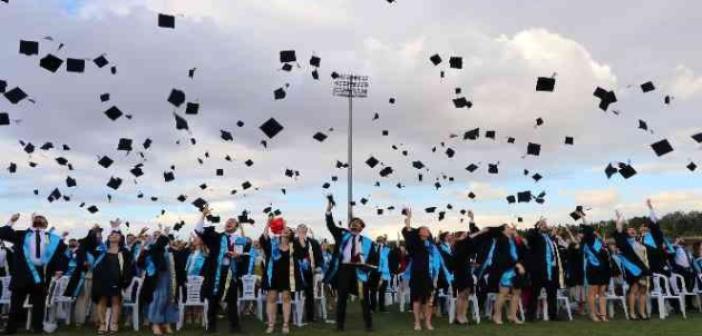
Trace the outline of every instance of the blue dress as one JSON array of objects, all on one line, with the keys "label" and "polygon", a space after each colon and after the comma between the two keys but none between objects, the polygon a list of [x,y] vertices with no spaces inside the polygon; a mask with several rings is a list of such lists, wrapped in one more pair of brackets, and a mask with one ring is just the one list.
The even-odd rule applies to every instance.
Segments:
[{"label": "blue dress", "polygon": [[158,272],[156,285],[151,302],[149,304],[147,310],[147,317],[149,321],[154,324],[172,324],[177,322],[179,317],[178,306],[174,298],[171,278],[172,276],[170,270]]}]

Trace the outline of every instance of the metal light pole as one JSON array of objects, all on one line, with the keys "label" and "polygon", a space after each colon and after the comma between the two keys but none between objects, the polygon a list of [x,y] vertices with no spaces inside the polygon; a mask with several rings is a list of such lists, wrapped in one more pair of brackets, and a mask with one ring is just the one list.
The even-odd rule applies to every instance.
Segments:
[{"label": "metal light pole", "polygon": [[353,202],[353,98],[363,98],[367,97],[368,85],[368,77],[350,74],[343,74],[334,79],[334,83],[333,96],[348,97],[348,152],[347,189],[348,193],[347,210],[348,216],[347,223],[350,223],[353,213],[352,200]]}]

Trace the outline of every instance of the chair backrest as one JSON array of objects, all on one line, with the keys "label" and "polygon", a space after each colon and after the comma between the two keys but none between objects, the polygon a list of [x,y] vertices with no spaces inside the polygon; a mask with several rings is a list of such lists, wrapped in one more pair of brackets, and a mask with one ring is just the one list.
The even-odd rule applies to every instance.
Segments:
[{"label": "chair backrest", "polygon": [[670,279],[670,287],[672,291],[672,293],[676,295],[685,294],[687,291],[686,283],[684,277],[681,275],[676,273],[672,273]]},{"label": "chair backrest", "polygon": [[9,287],[9,285],[11,281],[11,277],[9,276],[0,277],[2,292],[0,299],[0,302],[7,303],[9,303],[11,298],[11,291]]},{"label": "chair backrest", "polygon": [[123,292],[124,303],[135,303],[138,299],[142,286],[143,279],[138,277],[134,277],[129,285]]},{"label": "chair backrest", "polygon": [[185,288],[186,292],[185,303],[199,303],[203,301],[201,295],[201,291],[204,280],[204,277],[200,276],[188,276]]},{"label": "chair backrest", "polygon": [[670,285],[667,277],[657,273],[653,273],[653,289],[651,294],[655,295],[670,296],[671,294]]},{"label": "chair backrest", "polygon": [[245,275],[241,277],[242,283],[242,290],[240,298],[246,300],[254,300],[257,298],[256,289],[256,285],[259,277],[256,275]]},{"label": "chair backrest", "polygon": [[325,295],[324,290],[324,275],[320,273],[314,275],[313,283],[314,281],[313,290],[313,294],[315,298],[324,298]]}]

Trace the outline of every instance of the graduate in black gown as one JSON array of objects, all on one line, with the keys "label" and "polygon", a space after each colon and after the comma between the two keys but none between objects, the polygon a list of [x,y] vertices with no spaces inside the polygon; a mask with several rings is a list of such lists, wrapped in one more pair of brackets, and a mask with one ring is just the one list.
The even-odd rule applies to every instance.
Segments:
[{"label": "graduate in black gown", "polygon": [[[583,225],[581,225],[583,236],[581,244],[584,260],[585,283],[587,284],[587,300],[590,319],[595,322],[607,322],[606,297],[606,293],[611,277],[611,271],[609,261],[610,258],[607,246],[604,241],[595,231],[594,227],[587,225],[585,213],[581,211],[580,215]],[[599,305],[594,304],[597,298]]]},{"label": "graduate in black gown", "polygon": [[474,216],[472,211],[468,211],[466,215],[470,218],[469,231],[458,232],[454,233],[454,237],[453,254],[454,286],[456,293],[456,309],[455,324],[464,325],[470,323],[467,317],[468,305],[468,300],[475,285],[473,277],[473,265],[478,248],[483,242],[488,236],[483,234],[488,230],[478,230],[474,222]]},{"label": "graduate in black gown", "polygon": [[525,286],[526,272],[524,265],[524,252],[522,247],[518,246],[516,239],[517,234],[514,225],[506,225],[490,228],[488,234],[492,236],[492,240],[483,266],[486,267],[488,276],[487,286],[490,291],[497,291],[492,319],[495,324],[499,325],[503,324],[502,319],[502,311],[505,301],[510,297],[510,304],[507,317],[510,322],[517,324],[524,323],[517,318],[517,313],[521,296],[521,289]]},{"label": "graduate in black gown", "polygon": [[644,245],[637,241],[637,233],[635,228],[631,227],[624,227],[624,220],[620,212],[616,210],[616,230],[614,234],[615,242],[617,248],[620,252],[618,257],[625,280],[629,286],[629,290],[627,296],[630,319],[635,320],[640,319],[648,319],[647,305],[648,298],[649,278],[650,272],[648,266],[647,249]]},{"label": "graduate in black gown", "polygon": [[315,274],[320,273],[323,263],[322,253],[319,242],[307,234],[309,230],[305,224],[297,225],[295,238],[293,241],[294,260],[299,271],[296,276],[297,288],[297,292],[304,292],[304,304],[306,316],[306,321],[309,323],[314,322],[316,318],[315,310],[314,281]]},{"label": "graduate in black gown", "polygon": [[529,248],[528,250],[527,267],[531,282],[532,298],[528,301],[527,310],[527,318],[531,321],[536,320],[536,312],[538,304],[538,298],[541,292],[542,288],[545,289],[548,306],[548,315],[550,321],[557,320],[557,290],[563,286],[563,268],[561,264],[560,252],[556,243],[556,235],[545,219],[540,219],[533,228],[528,231],[526,236]]},{"label": "graduate in black gown", "polygon": [[268,326],[266,330],[266,334],[273,334],[277,315],[277,301],[280,294],[282,301],[283,323],[282,330],[282,334],[289,334],[290,330],[289,324],[291,313],[291,293],[296,290],[295,263],[293,257],[294,252],[292,246],[293,234],[292,230],[283,225],[283,231],[275,235],[271,230],[271,223],[275,220],[272,216],[268,222],[264,231],[260,238],[260,244],[265,256],[263,283],[263,289],[267,291],[266,304],[266,308],[268,320]]}]

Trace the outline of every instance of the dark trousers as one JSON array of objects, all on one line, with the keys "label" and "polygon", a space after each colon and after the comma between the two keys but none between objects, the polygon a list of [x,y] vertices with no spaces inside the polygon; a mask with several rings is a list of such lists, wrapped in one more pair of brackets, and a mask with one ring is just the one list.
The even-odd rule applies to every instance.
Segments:
[{"label": "dark trousers", "polygon": [[23,315],[23,305],[28,294],[32,305],[32,316],[31,327],[34,332],[42,332],[43,328],[43,324],[46,293],[46,287],[42,284],[23,284],[20,286],[15,286],[19,288],[13,288],[11,296],[11,304],[9,317],[6,330],[6,333],[15,333],[17,330],[18,323]]},{"label": "dark trousers", "polygon": [[360,297],[360,301],[362,309],[362,313],[366,329],[372,328],[372,320],[369,303],[370,289],[365,283],[358,281],[356,273],[356,267],[352,265],[341,264],[337,275],[337,306],[336,319],[337,329],[344,330],[347,300],[350,294],[356,294]]},{"label": "dark trousers", "polygon": [[539,279],[541,280],[532,280],[532,298],[528,301],[527,310],[527,318],[531,320],[536,320],[536,313],[538,305],[538,299],[543,287],[546,291],[546,297],[548,305],[548,315],[551,320],[557,319],[557,293],[558,287],[557,280]]},{"label": "dark trousers", "polygon": [[372,312],[379,311],[383,312],[386,310],[385,303],[385,295],[388,285],[388,281],[382,281],[382,283],[378,284],[381,280],[377,277],[371,277],[369,281],[369,302],[370,308]]},{"label": "dark trousers", "polygon": [[216,327],[217,313],[220,307],[219,304],[224,294],[224,300],[227,305],[226,315],[229,322],[230,331],[236,331],[240,328],[239,324],[238,303],[238,284],[236,274],[232,275],[227,293],[224,293],[227,276],[230,267],[226,266],[222,268],[220,282],[217,295],[213,295],[209,298],[208,307],[208,330],[213,332],[216,331]]},{"label": "dark trousers", "polygon": [[301,290],[304,292],[305,298],[304,307],[305,305],[306,319],[307,322],[312,322],[316,319],[315,310],[314,285],[314,276],[310,271],[309,273],[303,274],[305,282],[305,287]]}]

